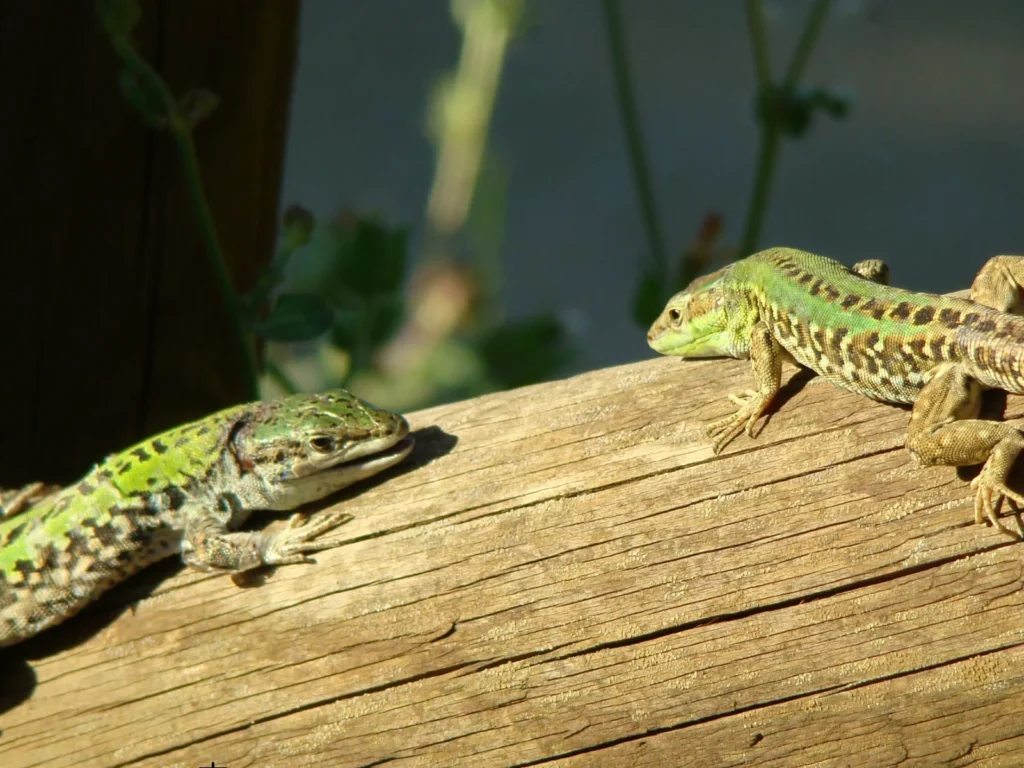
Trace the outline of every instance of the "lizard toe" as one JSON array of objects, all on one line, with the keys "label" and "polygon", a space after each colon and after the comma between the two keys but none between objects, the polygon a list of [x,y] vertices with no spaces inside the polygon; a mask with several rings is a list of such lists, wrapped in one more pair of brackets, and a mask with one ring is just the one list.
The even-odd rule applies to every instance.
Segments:
[{"label": "lizard toe", "polygon": [[[993,481],[982,473],[971,484],[976,491],[975,504],[975,523],[981,523],[987,521],[1002,533],[1011,537],[1024,539],[1024,526],[1021,522],[1019,514],[1019,504],[1024,501],[1024,497],[1008,488],[1004,483]],[[1017,532],[1013,531],[1004,524],[1000,518],[1000,514],[1004,500],[1008,501],[1013,508]]]}]

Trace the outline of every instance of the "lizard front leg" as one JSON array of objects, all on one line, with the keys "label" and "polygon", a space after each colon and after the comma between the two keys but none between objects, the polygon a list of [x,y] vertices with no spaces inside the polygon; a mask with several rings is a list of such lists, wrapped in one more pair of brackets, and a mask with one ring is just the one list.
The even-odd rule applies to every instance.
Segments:
[{"label": "lizard front leg", "polygon": [[216,517],[193,511],[188,517],[182,549],[183,560],[190,566],[203,571],[218,571],[237,574],[262,566],[274,566],[313,562],[310,554],[338,545],[338,539],[316,539],[322,534],[352,520],[352,515],[338,512],[318,514],[312,517],[301,514],[293,515],[285,529],[277,533],[259,532],[228,532]]},{"label": "lizard front leg", "polygon": [[1000,521],[998,514],[1004,499],[1009,499],[1013,505],[1024,504],[1024,497],[1008,488],[1006,482],[1008,472],[1024,445],[1024,438],[1019,431],[1006,424],[976,418],[980,409],[982,387],[959,365],[950,364],[938,367],[923,388],[914,406],[908,429],[906,447],[921,465],[937,465],[964,466],[984,463],[981,473],[971,482],[975,493],[975,522],[980,523],[987,520],[1003,533],[1024,539],[1024,530],[1019,517],[1015,517],[1017,530],[1016,535]]},{"label": "lizard front leg", "polygon": [[748,435],[752,436],[754,425],[768,407],[780,388],[781,379],[782,349],[771,333],[767,325],[759,320],[752,328],[750,338],[750,357],[758,390],[749,390],[738,395],[730,394],[729,399],[740,408],[729,416],[706,425],[707,434],[714,440],[713,450],[717,454],[745,429]]}]

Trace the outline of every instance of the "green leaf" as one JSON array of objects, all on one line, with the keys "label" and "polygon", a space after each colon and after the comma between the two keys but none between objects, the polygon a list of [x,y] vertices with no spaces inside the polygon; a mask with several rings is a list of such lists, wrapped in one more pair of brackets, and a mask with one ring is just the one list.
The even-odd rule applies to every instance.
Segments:
[{"label": "green leaf", "polygon": [[401,289],[405,273],[407,246],[407,230],[403,228],[390,229],[384,223],[372,218],[360,218],[356,223],[343,260],[343,271],[347,287],[363,296],[385,293],[396,292]]},{"label": "green leaf", "polygon": [[845,119],[851,111],[854,99],[853,95],[843,90],[821,87],[811,91],[807,97],[814,107],[824,112],[834,119]]},{"label": "green leaf", "polygon": [[331,341],[333,345],[351,354],[357,354],[364,344],[363,314],[360,310],[342,309],[336,312],[331,328]]},{"label": "green leaf", "polygon": [[178,115],[183,119],[189,128],[193,129],[208,118],[218,107],[220,100],[219,96],[208,89],[199,88],[187,91],[179,100],[177,106]]},{"label": "green leaf", "polygon": [[369,311],[369,339],[372,346],[377,347],[381,346],[391,339],[400,326],[404,317],[404,303],[400,294],[396,294],[377,300]]},{"label": "green leaf", "polygon": [[824,112],[835,119],[844,119],[850,111],[851,98],[841,92],[821,87],[813,89],[795,88],[787,88],[771,85],[761,90],[758,95],[756,107],[759,119],[762,123],[775,125],[782,134],[790,138],[800,138],[811,128],[815,112]]},{"label": "green leaf", "polygon": [[360,217],[348,214],[316,225],[309,243],[290,271],[288,283],[298,289],[323,295],[333,306],[357,309],[378,298],[400,295],[405,281],[407,264],[407,228],[391,227],[374,216]]},{"label": "green leaf", "polygon": [[310,244],[317,222],[314,214],[299,205],[290,205],[285,211],[283,217],[283,238],[286,247],[293,251]]},{"label": "green leaf", "polygon": [[331,341],[333,345],[348,352],[352,357],[354,367],[361,367],[369,364],[374,352],[386,343],[400,327],[404,316],[404,304],[400,296],[396,296],[391,299],[362,304],[359,308],[341,308],[336,311],[331,328]]},{"label": "green leaf", "polygon": [[554,315],[546,314],[503,325],[491,331],[480,341],[480,351],[491,379],[502,388],[518,387],[552,378],[571,359],[565,331],[561,323]]},{"label": "green leaf", "polygon": [[323,299],[313,294],[288,293],[279,296],[267,318],[253,324],[253,332],[269,341],[302,341],[315,338],[330,328],[334,319],[333,312]]},{"label": "green leaf", "polygon": [[273,291],[281,285],[284,280],[284,270],[291,252],[285,252],[284,257],[280,254],[262,268],[257,279],[256,286],[251,294],[245,297],[255,312],[260,312]]},{"label": "green leaf", "polygon": [[313,214],[300,206],[292,205],[284,212],[281,241],[278,251],[273,260],[261,270],[255,287],[250,297],[251,304],[258,311],[263,307],[273,292],[284,283],[288,266],[297,251],[309,244],[316,226],[316,220]]},{"label": "green leaf", "polygon": [[141,11],[138,0],[96,0],[96,11],[101,23],[108,35],[118,37],[127,38],[138,24],[141,18]]}]

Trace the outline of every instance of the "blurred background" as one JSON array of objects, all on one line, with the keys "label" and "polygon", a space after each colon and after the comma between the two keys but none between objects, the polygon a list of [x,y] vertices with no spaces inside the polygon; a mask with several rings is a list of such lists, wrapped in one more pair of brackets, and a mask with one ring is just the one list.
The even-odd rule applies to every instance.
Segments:
[{"label": "blurred background", "polygon": [[765,247],[785,244],[852,262],[870,257],[889,262],[894,284],[938,293],[965,287],[989,255],[1024,251],[1020,198],[1024,5],[1013,0],[678,0],[247,0],[74,0],[60,16],[24,0],[0,0],[0,81],[14,106],[0,125],[9,270],[0,311],[0,355],[8,375],[0,378],[0,453],[8,470],[0,485],[75,476],[105,453],[165,427],[241,400],[343,385],[383,406],[409,410],[649,357],[644,330],[670,295],[702,272]]},{"label": "blurred background", "polygon": [[[997,253],[1024,251],[1021,180],[1024,176],[1024,4],[1010,0],[834,0],[816,41],[801,82],[807,87],[826,86],[851,100],[845,120],[818,115],[807,133],[781,147],[758,248],[787,244],[848,262],[879,257],[891,263],[894,284],[935,292],[966,288],[985,259]],[[638,360],[651,354],[629,311],[648,249],[618,103],[601,0],[543,0],[527,4],[525,29],[510,43],[497,92],[487,151],[505,181],[504,233],[501,243],[501,292],[510,318],[548,311],[563,312],[575,335],[574,371]],[[368,3],[304,0],[281,199],[327,213],[344,204],[380,210],[392,221],[412,223],[417,241],[437,158],[424,130],[425,95],[457,59],[461,40],[446,0],[386,0]],[[637,108],[666,253],[673,258],[692,243],[709,212],[723,217],[722,246],[736,246],[742,237],[758,159],[759,133],[755,115],[757,83],[745,2],[724,2],[623,0],[620,5]],[[773,73],[782,76],[814,3],[798,0],[771,0],[762,5]]]}]

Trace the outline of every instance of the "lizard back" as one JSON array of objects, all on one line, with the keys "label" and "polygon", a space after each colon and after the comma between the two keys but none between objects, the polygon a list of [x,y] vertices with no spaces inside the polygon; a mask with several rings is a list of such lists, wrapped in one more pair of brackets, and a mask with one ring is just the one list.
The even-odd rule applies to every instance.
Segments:
[{"label": "lizard back", "polygon": [[830,258],[778,247],[762,252],[730,266],[729,280],[742,287],[758,316],[770,327],[773,335],[793,358],[835,384],[875,399],[913,404],[930,370],[943,363],[960,363],[983,385],[1024,394],[1024,319],[983,306],[966,299],[915,292],[871,282]]},{"label": "lizard back", "polygon": [[175,523],[175,513],[222,463],[211,460],[230,438],[231,428],[246,407],[238,406],[204,419],[169,430],[107,458],[79,481],[0,522],[0,614],[5,618],[0,627],[0,641],[23,634],[25,626],[42,628],[52,618],[72,616],[100,593],[143,568],[180,550],[180,526]]}]

